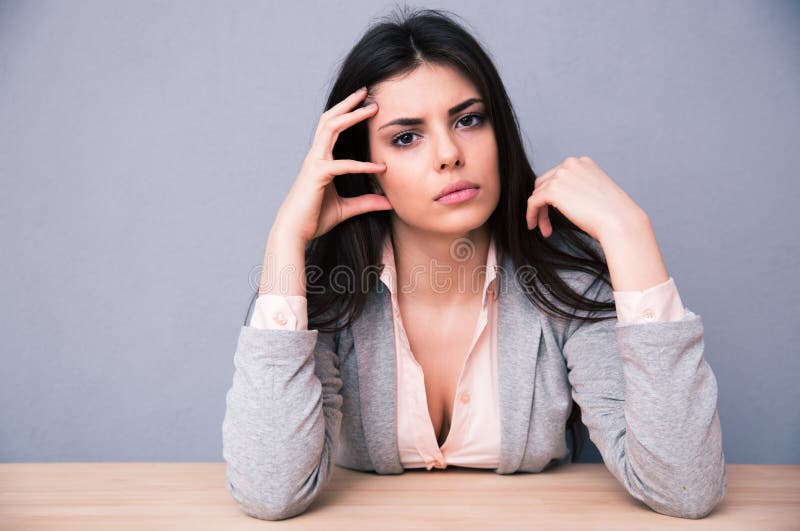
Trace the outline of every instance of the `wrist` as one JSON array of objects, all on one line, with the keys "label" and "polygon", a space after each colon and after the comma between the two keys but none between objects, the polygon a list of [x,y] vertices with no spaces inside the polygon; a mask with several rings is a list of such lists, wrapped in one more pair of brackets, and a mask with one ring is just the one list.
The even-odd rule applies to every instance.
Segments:
[{"label": "wrist", "polygon": [[305,241],[293,233],[274,228],[268,238],[263,261],[261,279],[259,283],[259,295],[270,293],[285,295],[305,295]]},{"label": "wrist", "polygon": [[620,216],[615,218],[600,231],[598,240],[602,246],[618,241],[629,241],[649,234],[653,232],[651,222],[649,217],[645,211],[638,207]]},{"label": "wrist", "polygon": [[297,223],[292,223],[276,218],[270,231],[268,238],[268,246],[271,244],[277,248],[295,250],[300,249],[304,250],[307,243],[305,239],[292,228],[297,226]]}]

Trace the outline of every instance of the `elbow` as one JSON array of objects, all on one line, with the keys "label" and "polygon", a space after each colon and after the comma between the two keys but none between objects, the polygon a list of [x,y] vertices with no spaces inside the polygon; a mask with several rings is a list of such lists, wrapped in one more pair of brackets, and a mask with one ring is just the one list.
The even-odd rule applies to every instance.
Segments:
[{"label": "elbow", "polygon": [[724,498],[727,492],[727,476],[723,453],[721,453],[716,464],[709,466],[704,466],[693,463],[675,467],[668,473],[644,475],[631,468],[627,468],[626,485],[633,496],[655,512],[669,516],[687,519],[701,519],[711,514]]},{"label": "elbow", "polygon": [[[308,508],[321,492],[326,481],[330,474],[327,459],[320,457],[310,460],[305,456],[296,457],[290,456],[277,467],[270,457],[255,459],[235,459],[232,453],[227,453],[226,487],[232,498],[244,513],[252,517],[263,520],[284,520],[301,514]],[[303,463],[300,458],[306,458]]]},{"label": "elbow", "polygon": [[668,514],[677,517],[687,519],[701,519],[706,517],[714,510],[721,500],[724,495],[724,489],[721,495],[710,499],[710,500],[697,499],[685,504]]},{"label": "elbow", "polygon": [[288,505],[258,504],[239,504],[239,506],[244,513],[251,517],[263,520],[276,521],[287,519],[302,514],[302,510],[298,511]]},{"label": "elbow", "polygon": [[305,510],[305,506],[297,501],[293,501],[289,496],[281,496],[274,493],[260,493],[256,494],[239,489],[228,480],[227,488],[232,497],[240,509],[247,515],[258,519],[274,521],[287,519],[299,515]]},{"label": "elbow", "polygon": [[708,516],[723,500],[727,492],[727,478],[725,473],[723,472],[722,480],[711,496],[704,498],[700,498],[697,504],[691,505],[690,509],[685,517],[692,519],[699,519]]},{"label": "elbow", "polygon": [[671,516],[688,519],[700,519],[709,515],[720,503],[724,498],[727,492],[727,477],[723,469],[722,477],[713,484],[704,483],[704,490],[692,492],[690,495],[674,496],[675,503],[664,506],[651,506],[655,511]]}]

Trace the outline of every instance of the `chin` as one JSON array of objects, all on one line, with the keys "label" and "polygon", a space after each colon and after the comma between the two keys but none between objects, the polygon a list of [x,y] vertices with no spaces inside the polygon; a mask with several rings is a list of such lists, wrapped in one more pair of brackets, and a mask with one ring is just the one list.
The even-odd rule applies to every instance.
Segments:
[{"label": "chin", "polygon": [[438,230],[444,232],[452,234],[463,234],[481,227],[487,222],[491,215],[492,211],[488,211],[484,208],[476,208],[457,212],[453,212],[448,215],[440,216]]}]

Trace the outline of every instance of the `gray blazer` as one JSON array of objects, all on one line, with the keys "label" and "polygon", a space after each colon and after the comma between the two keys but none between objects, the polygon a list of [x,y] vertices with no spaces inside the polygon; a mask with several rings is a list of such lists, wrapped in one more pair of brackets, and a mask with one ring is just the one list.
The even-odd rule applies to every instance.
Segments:
[{"label": "gray blazer", "polygon": [[[624,324],[613,319],[591,324],[553,319],[536,308],[526,297],[509,257],[504,258],[498,272],[498,361],[501,420],[501,453],[496,473],[539,472],[570,459],[565,427],[573,398],[582,410],[582,418],[608,469],[632,496],[658,513],[685,518],[702,518],[725,497],[727,483],[715,375],[704,357],[703,320],[687,308],[683,321]],[[235,350],[233,382],[226,396],[226,411],[222,427],[227,489],[245,514],[268,520],[286,519],[304,512],[328,483],[334,464],[351,469],[387,474],[403,473],[397,445],[395,351],[390,293],[379,286],[369,293],[367,307],[358,321],[340,334],[321,333],[317,330],[264,330],[242,325]],[[600,300],[613,300],[612,289],[584,273],[567,273],[562,278],[585,295]]]}]

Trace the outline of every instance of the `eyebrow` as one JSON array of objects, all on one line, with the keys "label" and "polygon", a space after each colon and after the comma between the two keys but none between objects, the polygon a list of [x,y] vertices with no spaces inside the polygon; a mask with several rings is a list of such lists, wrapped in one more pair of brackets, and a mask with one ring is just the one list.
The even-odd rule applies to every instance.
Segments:
[{"label": "eyebrow", "polygon": [[[386,127],[394,125],[401,125],[405,126],[414,125],[419,125],[423,123],[422,118],[399,118],[386,123],[378,128],[378,131]],[[448,116],[451,116],[459,112],[476,103],[483,103],[483,100],[479,98],[470,98],[456,105],[448,110]]]}]

